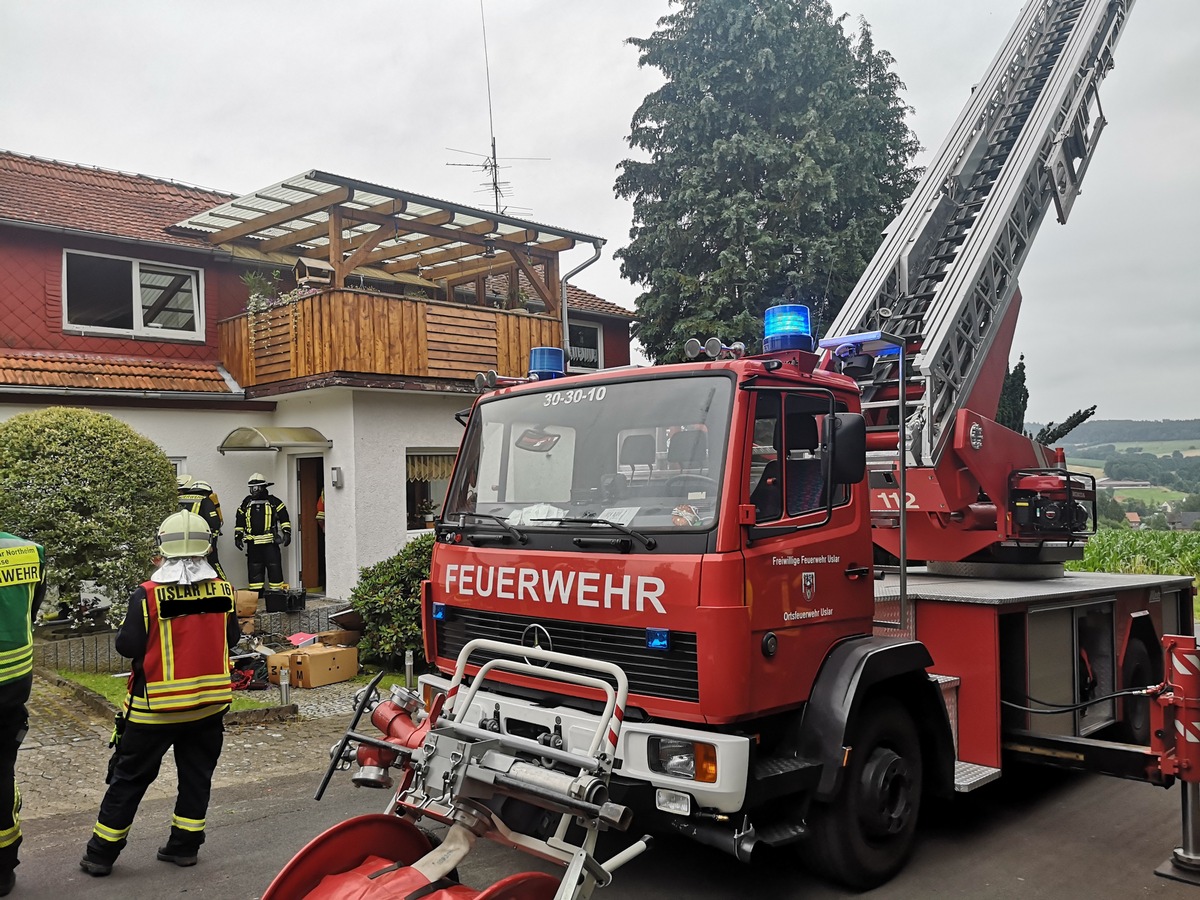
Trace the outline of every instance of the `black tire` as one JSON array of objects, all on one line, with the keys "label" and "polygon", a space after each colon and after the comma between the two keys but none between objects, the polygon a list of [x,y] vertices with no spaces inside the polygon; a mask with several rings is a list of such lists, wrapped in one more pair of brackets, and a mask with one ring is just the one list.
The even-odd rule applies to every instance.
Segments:
[{"label": "black tire", "polygon": [[805,865],[830,879],[857,890],[868,890],[889,881],[905,864],[913,851],[922,790],[923,768],[918,734],[909,711],[892,699],[882,698],[869,702],[859,714],[849,733],[850,755],[838,795],[830,804],[815,803],[808,818],[812,836],[801,846]]},{"label": "black tire", "polygon": [[[1149,651],[1143,641],[1134,638],[1128,644],[1122,666],[1122,687],[1126,689],[1146,687],[1152,683],[1154,678],[1153,667]],[[1149,699],[1145,697],[1124,697],[1124,726],[1129,743],[1148,746],[1150,742],[1150,716]]]}]

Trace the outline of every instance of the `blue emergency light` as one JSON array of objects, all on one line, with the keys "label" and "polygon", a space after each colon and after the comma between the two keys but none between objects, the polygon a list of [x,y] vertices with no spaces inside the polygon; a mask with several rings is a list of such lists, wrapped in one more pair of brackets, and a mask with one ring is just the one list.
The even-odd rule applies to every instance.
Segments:
[{"label": "blue emergency light", "polygon": [[809,308],[800,304],[785,304],[767,308],[765,314],[763,351],[769,353],[790,350],[802,350],[811,352],[814,348],[814,341],[811,331]]},{"label": "blue emergency light", "polygon": [[436,621],[443,621],[446,617],[446,605],[443,603],[438,603],[436,602],[432,604],[432,618]]},{"label": "blue emergency light", "polygon": [[650,650],[666,652],[670,650],[670,633],[669,629],[649,628],[646,631],[646,647]]},{"label": "blue emergency light", "polygon": [[565,356],[563,350],[557,347],[534,347],[530,349],[529,370],[530,374],[536,376],[538,380],[546,380],[564,377],[565,373]]}]

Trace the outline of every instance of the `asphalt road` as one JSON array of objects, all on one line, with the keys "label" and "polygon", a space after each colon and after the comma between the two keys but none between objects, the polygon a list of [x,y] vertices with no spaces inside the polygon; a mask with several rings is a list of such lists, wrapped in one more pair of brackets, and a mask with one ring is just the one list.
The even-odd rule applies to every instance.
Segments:
[{"label": "asphalt road", "polygon": [[[1097,776],[1034,772],[1004,779],[930,817],[923,826],[917,854],[899,878],[869,896],[885,898],[1123,898],[1146,897],[1200,899],[1200,890],[1155,876],[1152,870],[1168,857],[1180,834],[1179,793]],[[185,895],[210,900],[248,900],[256,898],[298,847],[325,828],[354,814],[379,811],[386,801],[385,793],[352,789],[346,774],[339,774],[321,804],[311,800],[319,776],[308,772],[215,791],[209,815],[209,838],[197,867],[182,869],[156,861],[154,854],[165,833],[172,803],[163,799],[145,802],[132,831],[130,844],[110,877],[97,879],[80,872],[77,863],[96,812],[92,809],[28,821],[14,900],[59,900],[74,894],[104,900]],[[612,886],[598,893],[598,897],[662,900],[751,897],[816,900],[855,896],[806,875],[782,852],[765,854],[747,868],[718,852],[669,838],[618,872]],[[480,888],[516,870],[546,867],[491,844],[481,843],[460,869],[464,882]]]}]

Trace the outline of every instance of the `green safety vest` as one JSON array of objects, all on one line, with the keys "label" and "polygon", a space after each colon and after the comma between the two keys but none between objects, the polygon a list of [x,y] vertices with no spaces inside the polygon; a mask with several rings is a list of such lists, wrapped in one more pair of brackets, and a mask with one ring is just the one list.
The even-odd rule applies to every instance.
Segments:
[{"label": "green safety vest", "polygon": [[6,532],[0,532],[0,685],[31,674],[33,668],[32,631],[31,613],[34,596],[44,577],[44,549],[36,543],[19,538]]}]

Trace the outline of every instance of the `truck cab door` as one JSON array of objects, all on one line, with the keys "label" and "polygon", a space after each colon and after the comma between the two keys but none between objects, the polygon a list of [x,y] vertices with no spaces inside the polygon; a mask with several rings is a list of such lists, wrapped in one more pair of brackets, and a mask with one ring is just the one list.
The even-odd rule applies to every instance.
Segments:
[{"label": "truck cab door", "polygon": [[753,705],[764,710],[805,701],[809,688],[829,648],[846,635],[870,633],[873,602],[871,538],[862,485],[836,485],[831,478],[827,429],[834,403],[828,392],[756,391],[751,408],[750,446],[744,447],[740,503],[754,507],[756,522],[741,529],[747,600],[755,646],[759,647],[750,681],[756,696]]}]

